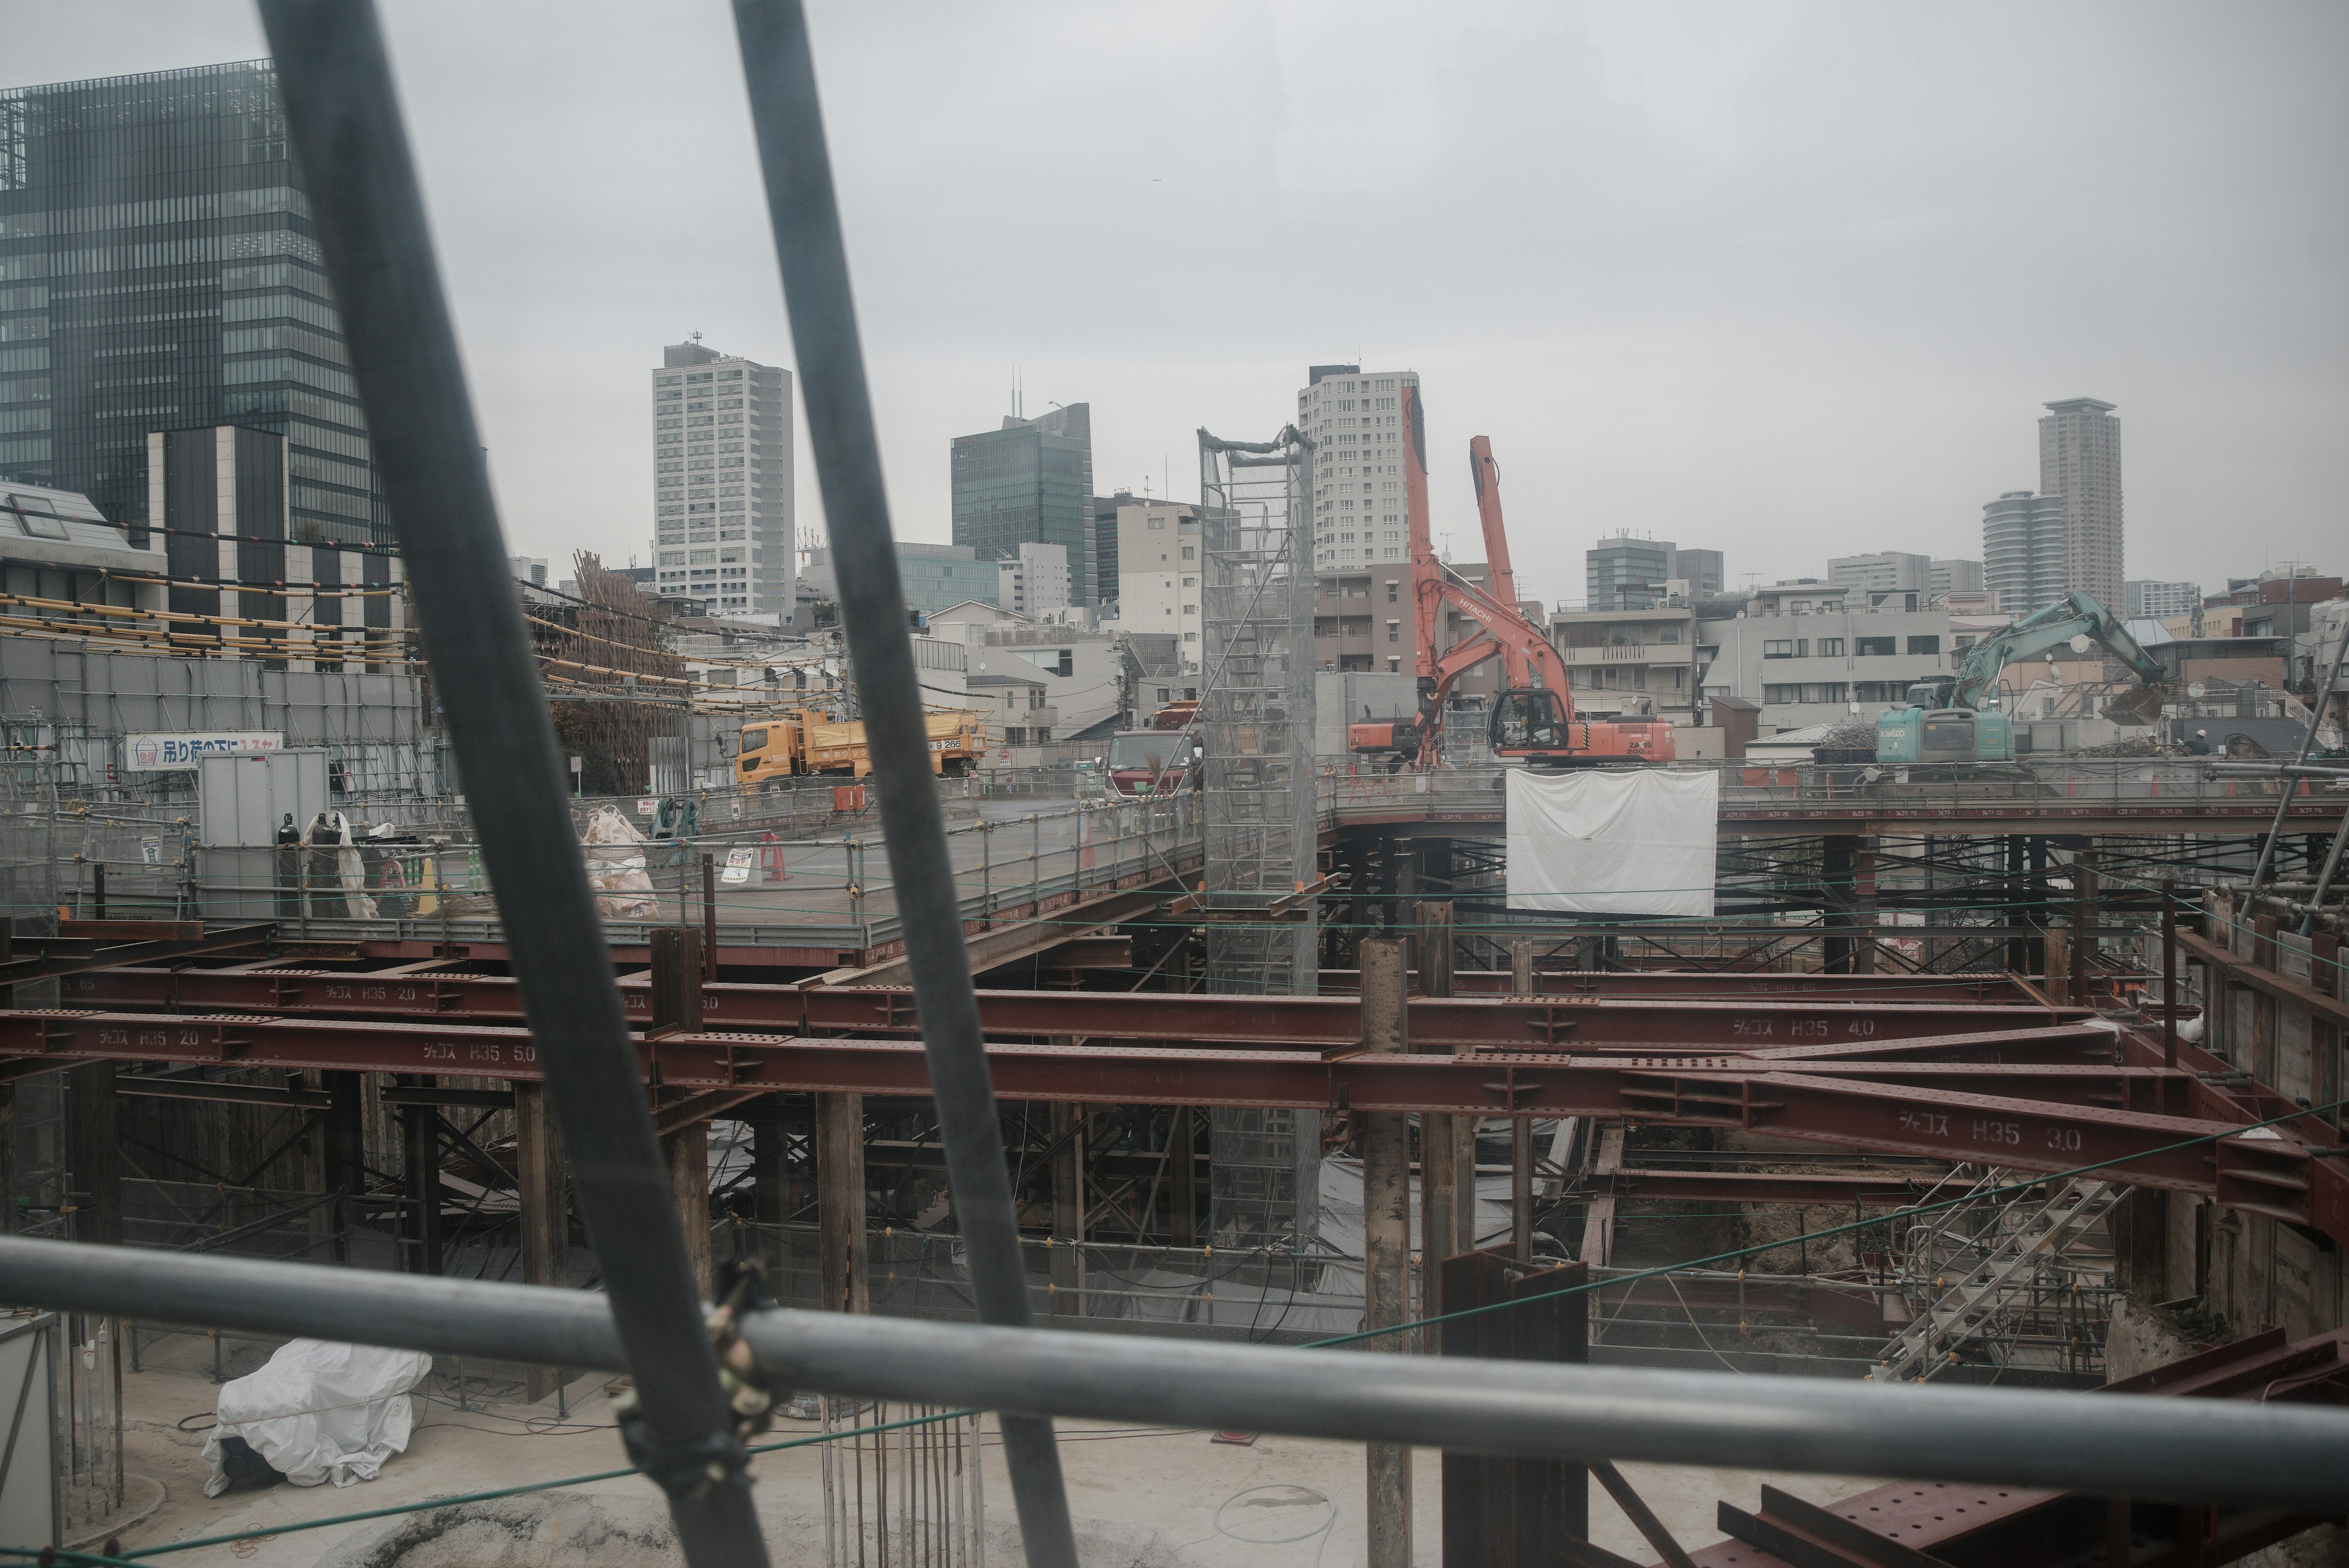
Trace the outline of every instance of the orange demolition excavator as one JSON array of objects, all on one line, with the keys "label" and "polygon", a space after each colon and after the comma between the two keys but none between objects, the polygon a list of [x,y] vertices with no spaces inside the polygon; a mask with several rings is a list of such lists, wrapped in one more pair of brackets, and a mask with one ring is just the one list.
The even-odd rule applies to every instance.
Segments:
[{"label": "orange demolition excavator", "polygon": [[[1506,687],[1492,708],[1489,742],[1495,755],[1551,766],[1671,762],[1675,754],[1672,728],[1664,721],[1624,719],[1589,721],[1577,718],[1564,661],[1543,630],[1519,610],[1500,503],[1496,468],[1487,437],[1472,439],[1470,455],[1489,573],[1489,588],[1480,587],[1449,569],[1435,555],[1431,537],[1423,409],[1417,387],[1407,387],[1402,403],[1403,460],[1414,613],[1417,712],[1402,718],[1366,720],[1350,726],[1349,748],[1357,756],[1433,766],[1439,754],[1444,711],[1454,684],[1464,673],[1497,655],[1503,661]],[[1436,635],[1447,607],[1475,623],[1477,630],[1439,655]]]}]

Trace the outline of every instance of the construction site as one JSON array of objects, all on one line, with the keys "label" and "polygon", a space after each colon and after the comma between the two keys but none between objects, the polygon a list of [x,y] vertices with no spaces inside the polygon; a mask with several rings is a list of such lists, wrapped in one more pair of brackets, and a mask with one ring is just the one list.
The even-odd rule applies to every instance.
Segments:
[{"label": "construction site", "polygon": [[[52,1563],[894,1565],[1293,1563],[1886,1568],[2349,1562],[2349,990],[2344,637],[2292,757],[2018,755],[1986,682],[2056,645],[2102,642],[2147,716],[2179,694],[2093,597],[2027,617],[1857,744],[1807,758],[1685,755],[1652,711],[1582,712],[1560,648],[1520,609],[1494,443],[1432,435],[1415,387],[1398,409],[1417,659],[1404,711],[1317,715],[1310,434],[1197,432],[1201,674],[1127,771],[990,765],[984,717],[924,701],[892,545],[807,37],[796,5],[740,0],[741,49],[839,578],[845,655],[736,690],[726,652],[679,649],[633,582],[583,556],[573,593],[530,596],[512,584],[381,38],[367,9],[263,4],[366,402],[404,558],[346,640],[248,595],[193,650],[26,603],[0,645],[0,1559]],[[1475,504],[1488,576],[1451,571],[1431,535],[1432,492]],[[161,767],[138,749],[160,732],[226,739]]]}]

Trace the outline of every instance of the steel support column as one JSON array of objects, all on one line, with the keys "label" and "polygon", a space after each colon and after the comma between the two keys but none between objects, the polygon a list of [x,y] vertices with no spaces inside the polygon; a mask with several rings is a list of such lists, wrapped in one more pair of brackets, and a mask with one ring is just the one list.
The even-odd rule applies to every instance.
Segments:
[{"label": "steel support column", "polygon": [[[521,1083],[513,1085],[522,1276],[526,1284],[566,1287],[570,1284],[568,1170],[560,1134],[543,1084]],[[525,1399],[535,1403],[554,1393],[559,1380],[554,1369],[533,1366],[525,1374]]]},{"label": "steel support column", "polygon": [[[1363,1191],[1365,1331],[1395,1327],[1410,1318],[1409,1266],[1410,1158],[1408,1125],[1401,1112],[1360,1114]],[[1368,1568],[1412,1568],[1411,1448],[1392,1443],[1366,1444]],[[1365,1052],[1382,1054],[1407,1052],[1406,959],[1401,940],[1367,938],[1359,943]],[[1366,1349],[1377,1354],[1400,1355],[1409,1351],[1407,1333],[1390,1333],[1363,1342]]]},{"label": "steel support column", "polygon": [[74,1067],[68,1075],[68,1157],[72,1185],[64,1200],[74,1208],[70,1233],[75,1240],[119,1245],[124,1239],[121,1180],[121,1141],[114,1062],[98,1061]]},{"label": "steel support column", "polygon": [[818,1094],[815,1097],[820,1303],[826,1311],[869,1312],[864,1108],[861,1094]]},{"label": "steel support column", "polygon": [[1084,1166],[1089,1120],[1082,1106],[1057,1102],[1049,1108],[1052,1152],[1050,1162],[1052,1250],[1049,1267],[1053,1316],[1066,1318],[1085,1316],[1083,1254],[1081,1247],[1085,1234],[1086,1186]]}]

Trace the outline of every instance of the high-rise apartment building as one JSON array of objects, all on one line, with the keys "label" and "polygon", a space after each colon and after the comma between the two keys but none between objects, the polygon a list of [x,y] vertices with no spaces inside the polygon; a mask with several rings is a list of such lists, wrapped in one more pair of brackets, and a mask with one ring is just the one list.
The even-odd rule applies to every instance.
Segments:
[{"label": "high-rise apartment building", "polygon": [[2064,522],[2064,570],[2066,588],[2084,589],[2108,607],[2120,602],[2125,574],[2120,423],[2112,414],[2113,404],[2086,397],[2045,403],[2048,413],[2039,421],[2041,495],[2061,498]]},{"label": "high-rise apartment building", "polygon": [[1321,573],[1358,569],[1362,563],[1407,559],[1400,415],[1402,390],[1418,385],[1415,371],[1393,370],[1364,374],[1357,365],[1320,365],[1309,368],[1309,384],[1298,392],[1298,426],[1313,442],[1309,492],[1313,512],[1315,568]]},{"label": "high-rise apartment building", "polygon": [[1014,561],[1022,544],[1054,544],[1065,549],[1072,602],[1089,607],[1115,596],[1102,581],[1097,558],[1089,404],[1077,402],[1031,420],[1009,414],[999,430],[954,438],[950,448],[953,543],[971,548],[982,561]]},{"label": "high-rise apartment building", "polygon": [[2067,590],[2064,498],[2016,491],[2005,493],[1984,507],[1984,585],[1997,595],[2002,613],[2023,616],[2062,597]]},{"label": "high-rise apartment building", "polygon": [[2128,619],[2157,619],[2190,614],[2203,605],[2203,593],[2198,583],[2128,579],[2123,583],[2123,616]]},{"label": "high-rise apartment building", "polygon": [[1829,558],[1827,581],[1853,591],[1856,602],[1864,602],[1856,597],[1868,592],[1928,592],[1933,563],[1927,555],[1890,551]]},{"label": "high-rise apartment building", "polygon": [[665,348],[663,366],[650,372],[656,479],[656,592],[702,599],[716,615],[775,614],[788,621],[794,610],[796,556],[790,372],[711,349],[695,339]]},{"label": "high-rise apartment building", "polygon": [[287,524],[293,538],[338,545],[388,545],[393,537],[372,469],[370,446],[306,199],[290,154],[273,64],[254,61],[0,90],[0,473],[88,495],[109,519],[140,538],[149,521],[148,434],[234,425],[283,436],[286,445]]},{"label": "high-rise apartment building", "polygon": [[1986,586],[1983,563],[1978,560],[1957,558],[1946,558],[1930,561],[1927,586],[1934,602],[1947,599],[1951,594],[1978,594],[1985,591]]}]

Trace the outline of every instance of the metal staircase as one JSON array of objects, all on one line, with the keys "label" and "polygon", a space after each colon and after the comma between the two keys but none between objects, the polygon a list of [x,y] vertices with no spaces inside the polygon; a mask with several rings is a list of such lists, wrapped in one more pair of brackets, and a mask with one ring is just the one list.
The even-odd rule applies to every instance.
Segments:
[{"label": "metal staircase", "polygon": [[[2044,1203],[2023,1201],[1994,1208],[1978,1232],[1963,1234],[1963,1215],[1984,1219],[1978,1205],[1963,1205],[1946,1211],[1910,1245],[1910,1277],[1921,1293],[1932,1292],[1925,1310],[1884,1348],[1868,1379],[1882,1383],[1928,1380],[1954,1365],[1957,1349],[1981,1336],[2000,1333],[2016,1296],[2046,1292],[2049,1274],[2096,1229],[2126,1190],[2114,1183],[2075,1178],[2054,1186]],[[2024,1174],[1992,1168],[1985,1171],[1974,1189],[1989,1204],[1988,1193]]]}]

